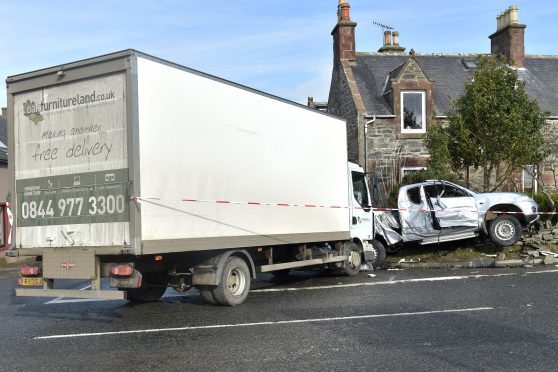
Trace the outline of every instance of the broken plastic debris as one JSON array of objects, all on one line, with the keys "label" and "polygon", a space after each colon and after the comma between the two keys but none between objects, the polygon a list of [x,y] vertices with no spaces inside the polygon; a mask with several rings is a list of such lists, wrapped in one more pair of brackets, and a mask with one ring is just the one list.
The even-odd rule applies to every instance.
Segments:
[{"label": "broken plastic debris", "polygon": [[420,262],[420,258],[417,260],[408,260],[404,258],[400,260],[399,259],[398,264],[403,263],[415,263]]},{"label": "broken plastic debris", "polygon": [[497,254],[489,254],[481,253],[481,255],[488,257],[495,257],[493,258],[497,257]]},{"label": "broken plastic debris", "polygon": [[[387,271],[404,271],[404,269],[400,268],[391,268],[387,269]],[[558,265],[557,266],[558,268]]]},{"label": "broken plastic debris", "polygon": [[376,274],[368,274],[368,277],[371,278],[375,278],[376,276]]},{"label": "broken plastic debris", "polygon": [[360,271],[373,271],[373,266],[371,266],[371,265],[367,263],[363,263],[360,268]]},{"label": "broken plastic debris", "polygon": [[558,254],[553,252],[547,251],[540,251],[539,253],[545,256],[552,256],[558,258]]}]

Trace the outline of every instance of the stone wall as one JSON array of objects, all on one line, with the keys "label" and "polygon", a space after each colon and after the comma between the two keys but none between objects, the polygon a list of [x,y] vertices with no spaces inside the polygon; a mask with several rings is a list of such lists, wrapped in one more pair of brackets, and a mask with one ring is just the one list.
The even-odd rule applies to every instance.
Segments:
[{"label": "stone wall", "polygon": [[358,136],[358,113],[346,75],[342,69],[342,65],[333,69],[330,92],[328,102],[328,112],[332,114],[340,117],[346,120],[347,124],[347,136],[348,160],[352,162],[358,163],[359,155],[358,151],[359,147]]},{"label": "stone wall", "polygon": [[545,221],[537,221],[533,230],[528,233],[524,234],[524,241],[533,245],[538,245],[543,246],[554,245],[558,244],[558,222],[557,222],[550,219]]}]

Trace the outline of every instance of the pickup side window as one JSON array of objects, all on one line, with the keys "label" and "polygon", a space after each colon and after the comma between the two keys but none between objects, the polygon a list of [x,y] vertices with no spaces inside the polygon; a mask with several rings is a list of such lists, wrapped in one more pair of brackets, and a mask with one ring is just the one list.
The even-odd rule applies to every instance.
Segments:
[{"label": "pickup side window", "polygon": [[467,197],[471,196],[465,191],[452,185],[437,183],[438,184],[426,185],[424,186],[426,195],[431,198],[437,198],[439,195],[444,198]]},{"label": "pickup side window", "polygon": [[420,186],[416,186],[418,187],[409,188],[407,191],[407,196],[410,202],[411,201],[413,203],[418,205],[421,204],[420,190]]}]

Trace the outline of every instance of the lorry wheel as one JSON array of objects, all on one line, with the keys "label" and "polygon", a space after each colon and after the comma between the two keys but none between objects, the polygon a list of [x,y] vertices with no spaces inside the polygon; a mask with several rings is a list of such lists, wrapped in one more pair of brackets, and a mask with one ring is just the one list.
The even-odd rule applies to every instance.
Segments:
[{"label": "lorry wheel", "polygon": [[199,289],[200,297],[207,303],[212,305],[216,305],[217,303],[214,298],[212,292],[213,287],[210,287],[204,286],[197,289]]},{"label": "lorry wheel", "polygon": [[142,286],[139,288],[129,288],[125,289],[126,293],[126,299],[132,302],[140,303],[153,302],[160,299],[166,291],[168,282],[168,278],[165,274],[154,273],[154,274],[143,275]]},{"label": "lorry wheel", "polygon": [[360,272],[360,268],[362,263],[362,258],[360,250],[357,244],[351,242],[346,244],[343,253],[349,258],[344,262],[343,269],[343,273],[348,276],[352,276],[356,275]]},{"label": "lorry wheel", "polygon": [[371,252],[370,259],[367,259],[367,263],[368,261],[374,268],[375,269],[380,267],[383,263],[385,259],[386,255],[386,249],[382,243],[380,241],[376,240],[372,240],[371,242],[372,248],[373,248]]},{"label": "lorry wheel", "polygon": [[522,232],[522,226],[518,220],[514,216],[506,215],[501,215],[493,220],[490,225],[489,229],[489,233],[491,240],[495,243],[500,246],[509,246],[515,244],[521,238]]},{"label": "lorry wheel", "polygon": [[217,304],[225,306],[233,306],[243,303],[247,296],[250,288],[250,272],[245,261],[239,257],[231,256],[227,260],[222,271],[220,279],[220,284],[212,290],[213,297]]}]

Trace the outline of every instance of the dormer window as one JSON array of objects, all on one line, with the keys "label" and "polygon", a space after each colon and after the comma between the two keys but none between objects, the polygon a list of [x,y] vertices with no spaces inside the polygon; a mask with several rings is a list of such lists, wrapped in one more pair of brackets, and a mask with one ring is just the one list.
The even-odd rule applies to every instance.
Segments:
[{"label": "dormer window", "polygon": [[401,91],[401,133],[426,133],[426,106],[425,91]]}]

